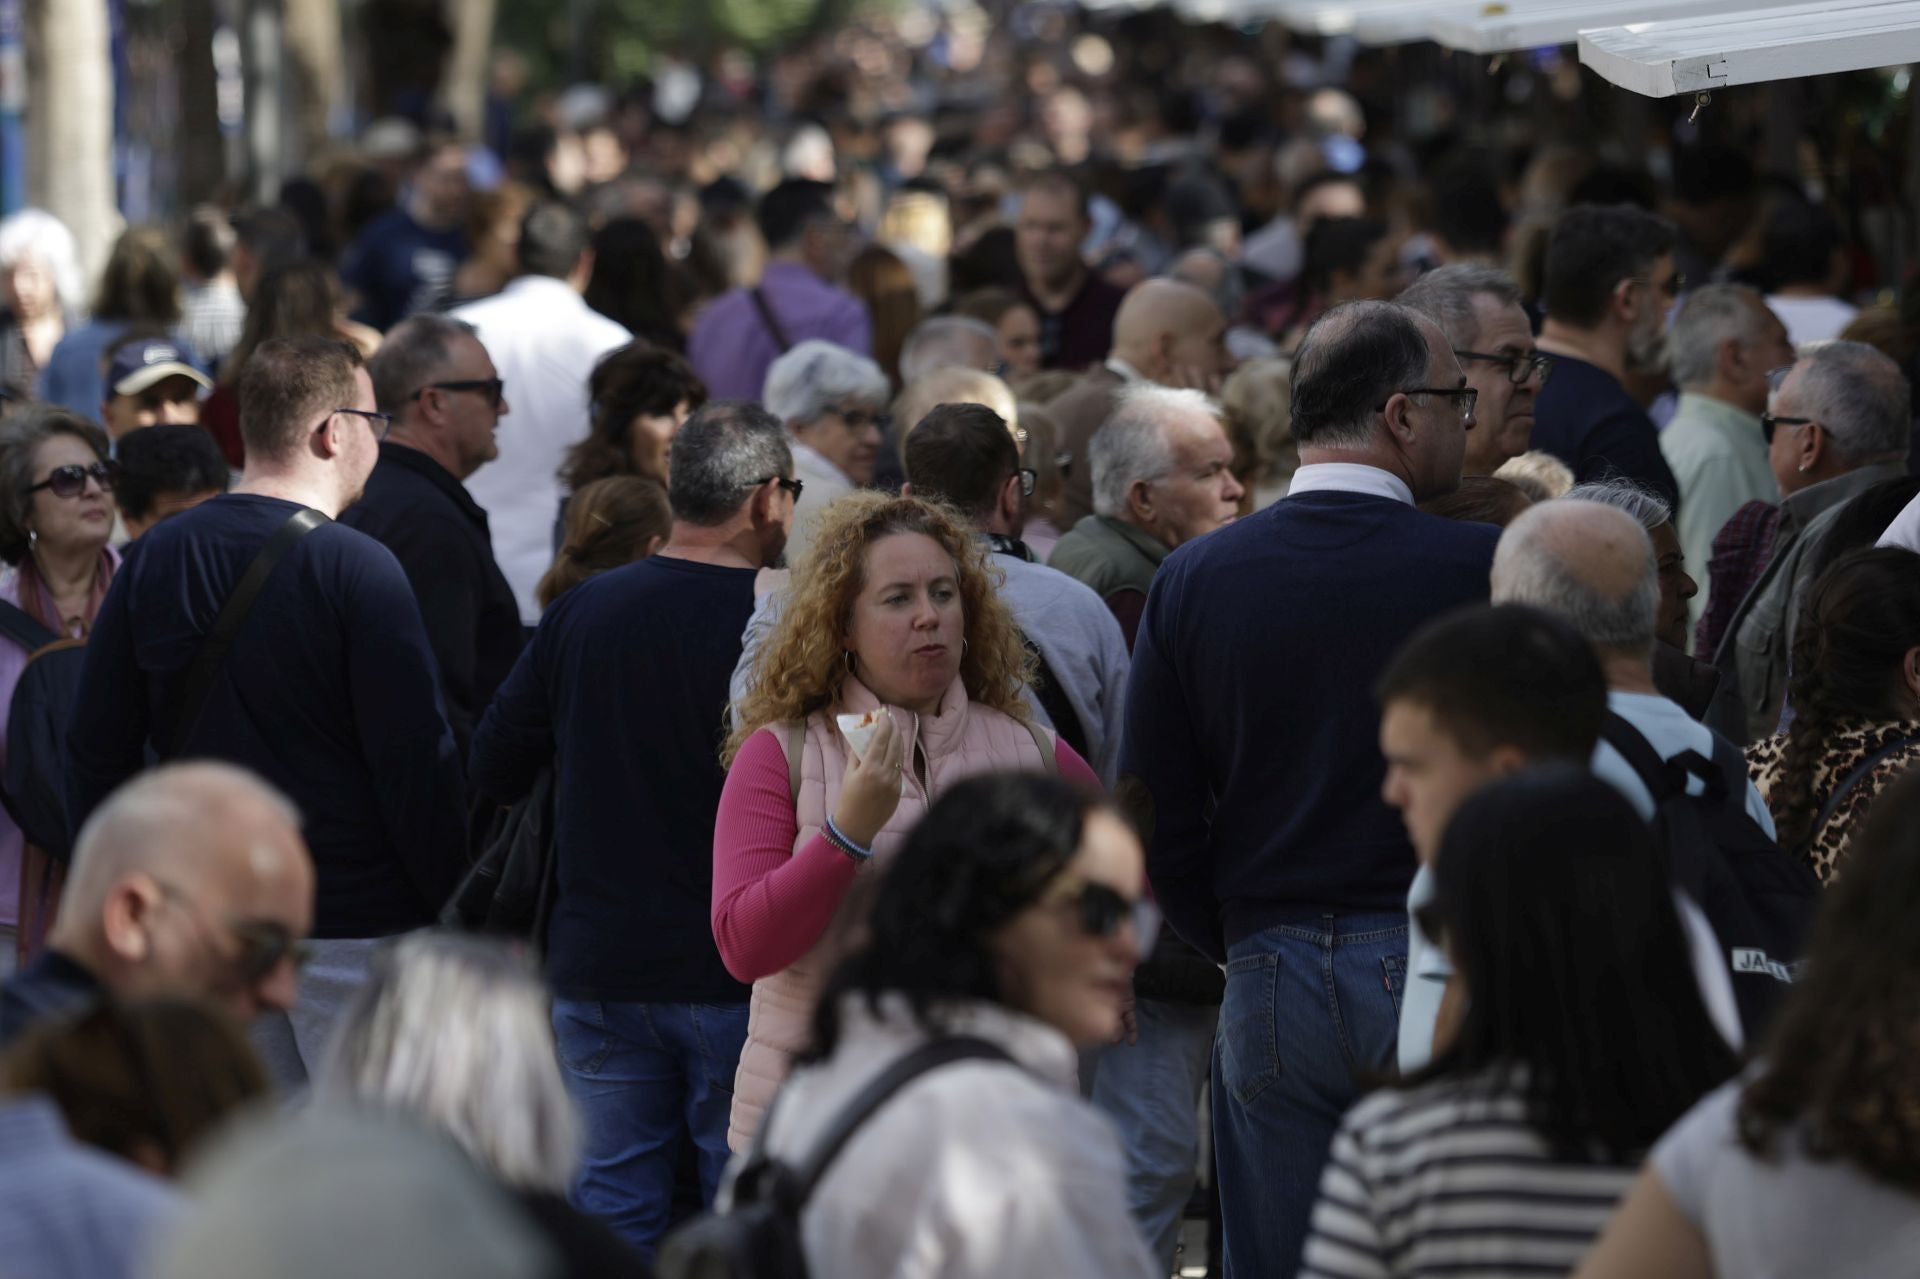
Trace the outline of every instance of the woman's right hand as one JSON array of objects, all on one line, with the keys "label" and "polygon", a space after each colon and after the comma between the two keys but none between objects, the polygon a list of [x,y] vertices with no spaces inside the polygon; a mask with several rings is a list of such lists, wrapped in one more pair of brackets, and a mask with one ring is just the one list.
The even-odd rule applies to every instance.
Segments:
[{"label": "woman's right hand", "polygon": [[894,814],[900,801],[905,737],[898,730],[891,712],[883,712],[863,755],[854,757],[845,773],[838,806],[833,816],[834,823],[843,834],[863,847],[871,848],[874,839]]}]

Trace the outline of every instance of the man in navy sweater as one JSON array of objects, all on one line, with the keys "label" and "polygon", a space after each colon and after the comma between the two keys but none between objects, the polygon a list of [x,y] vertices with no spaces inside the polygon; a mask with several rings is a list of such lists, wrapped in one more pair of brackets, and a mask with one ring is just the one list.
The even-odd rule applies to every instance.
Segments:
[{"label": "man in navy sweater", "polygon": [[358,352],[341,342],[307,337],[264,342],[251,357],[238,389],[249,467],[236,489],[167,520],[130,545],[89,637],[69,740],[69,806],[76,825],[147,761],[148,750],[173,752],[174,708],[208,631],[263,546],[304,506],[330,518],[290,549],[264,583],[177,754],[242,764],[285,793],[303,814],[317,880],[313,935],[317,940],[297,1008],[256,1022],[256,1041],[279,1083],[298,1085],[324,1052],[332,1020],[361,982],[376,939],[432,923],[465,866],[463,785],[451,733],[437,694],[434,661],[408,579],[390,552],[372,539],[331,519],[360,495],[375,464],[385,424]]},{"label": "man in navy sweater", "polygon": [[731,674],[740,655],[759,570],[776,564],[784,550],[798,488],[784,426],[761,407],[744,401],[715,401],[688,419],[673,439],[669,467],[673,523],[667,545],[649,559],[594,577],[555,600],[480,724],[471,753],[475,789],[503,801],[526,794],[542,766],[555,764],[557,888],[546,961],[560,1061],[584,1116],[587,1147],[574,1202],[605,1221],[650,1257],[667,1226],[683,1132],[696,1144],[704,1197],[710,1203],[726,1161],[731,1087],[746,1032],[749,990],[725,972],[711,930],[712,839],[724,776],[719,763]]},{"label": "man in navy sweater", "polygon": [[1413,504],[1457,487],[1475,397],[1442,331],[1425,317],[1391,303],[1363,302],[1333,308],[1308,331],[1294,364],[1293,426],[1303,460],[1286,499],[1177,550],[1160,567],[1139,633],[1128,695],[1122,785],[1151,812],[1149,872],[1157,896],[1175,930],[1228,971],[1213,1068],[1214,1123],[1228,1279],[1292,1274],[1297,1267],[1325,1156],[1360,1071],[1391,1062],[1406,960],[1405,898],[1416,864],[1402,824],[1381,797],[1385,766],[1377,745],[1372,686],[1391,657],[1422,623],[1461,604],[1485,600],[1498,529],[1425,515]]}]

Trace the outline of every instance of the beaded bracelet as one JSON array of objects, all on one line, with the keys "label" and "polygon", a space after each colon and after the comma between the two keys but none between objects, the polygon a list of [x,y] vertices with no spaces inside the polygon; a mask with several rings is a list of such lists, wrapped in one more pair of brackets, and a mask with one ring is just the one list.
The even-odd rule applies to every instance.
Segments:
[{"label": "beaded bracelet", "polygon": [[872,850],[858,844],[840,830],[830,816],[826,822],[824,833],[827,840],[856,863],[864,863],[870,860],[873,855]]}]

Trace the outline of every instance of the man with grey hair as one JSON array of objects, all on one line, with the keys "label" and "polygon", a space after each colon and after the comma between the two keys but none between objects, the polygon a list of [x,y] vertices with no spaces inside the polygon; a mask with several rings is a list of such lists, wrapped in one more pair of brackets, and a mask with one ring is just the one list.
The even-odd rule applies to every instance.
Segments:
[{"label": "man with grey hair", "polygon": [[[1776,387],[1767,418],[1771,468],[1782,492],[1765,564],[1731,616],[1713,660],[1736,680],[1747,719],[1747,744],[1776,731],[1783,707],[1794,623],[1818,562],[1821,545],[1847,505],[1880,483],[1905,476],[1912,425],[1910,388],[1897,363],[1878,350],[1858,342],[1836,341],[1810,346]],[[1722,566],[1716,561],[1713,572],[1717,587]]]},{"label": "man with grey hair", "polygon": [[766,410],[784,423],[791,438],[794,474],[804,484],[804,496],[799,498],[788,553],[797,560],[809,548],[812,529],[825,507],[838,497],[873,483],[886,423],[886,410],[891,388],[886,375],[874,361],[843,346],[823,340],[807,340],[780,355],[768,369],[762,397]]},{"label": "man with grey hair", "polygon": [[495,437],[499,419],[510,412],[502,381],[472,325],[444,315],[420,313],[393,328],[368,366],[379,408],[394,417],[362,499],[342,513],[341,522],[374,538],[394,553],[413,589],[435,658],[441,695],[457,748],[464,760],[476,722],[521,651],[525,637],[517,601],[494,556],[487,516],[462,483],[498,453]]},{"label": "man with grey hair", "polygon": [[940,368],[960,367],[998,373],[1000,365],[999,340],[995,329],[979,320],[953,314],[925,319],[909,333],[902,346],[899,362],[902,385],[911,383]]},{"label": "man with grey hair", "polygon": [[[1674,416],[1660,436],[1659,444],[1680,488],[1678,535],[1685,558],[1704,576],[1711,558],[1713,538],[1740,507],[1750,501],[1777,502],[1780,492],[1768,462],[1768,448],[1760,417],[1767,407],[1770,372],[1793,363],[1794,353],[1785,328],[1756,290],[1740,285],[1710,284],[1690,292],[1671,324],[1668,345],[1670,370],[1681,395]],[[1703,591],[1689,606],[1690,619],[1696,623],[1710,601]]]},{"label": "man with grey hair", "polygon": [[1485,598],[1496,530],[1425,514],[1414,503],[1456,488],[1476,396],[1440,327],[1393,303],[1359,302],[1332,308],[1309,329],[1294,362],[1293,426],[1302,461],[1285,499],[1173,553],[1158,572],[1139,629],[1128,693],[1120,791],[1150,806],[1148,868],[1159,901],[1176,932],[1227,972],[1213,1066],[1213,1111],[1227,1274],[1246,1276],[1296,1272],[1328,1147],[1355,1088],[1355,1069],[1384,1068],[1394,1055],[1407,952],[1405,903],[1416,861],[1403,823],[1381,796],[1386,769],[1377,738],[1373,684],[1413,632],[1439,614]]},{"label": "man with grey hair", "polygon": [[219,1003],[245,1023],[272,1012],[281,1025],[260,1031],[284,1036],[287,1010],[294,1008],[303,943],[312,926],[314,873],[295,808],[282,794],[246,771],[228,764],[200,762],[164,766],[129,781],[96,810],[81,831],[47,950],[0,990],[0,1049],[34,1024],[80,1012],[105,996],[192,995]]},{"label": "man with grey hair", "polygon": [[1552,371],[1552,357],[1540,355],[1518,286],[1503,272],[1485,266],[1457,264],[1427,272],[1395,300],[1440,326],[1468,378],[1467,384],[1478,393],[1474,423],[1467,435],[1461,473],[1471,476],[1493,475],[1505,462],[1529,450],[1537,395]]},{"label": "man with grey hair", "polygon": [[546,958],[559,1056],[585,1120],[588,1147],[574,1203],[605,1221],[649,1256],[668,1224],[681,1134],[691,1133],[709,1202],[726,1162],[730,1085],[746,1033],[748,989],[725,972],[710,924],[712,837],[724,779],[716,747],[759,571],[780,561],[801,487],[781,421],[754,403],[711,401],[684,423],[672,443],[669,472],[674,519],[667,544],[654,556],[591,578],[556,600],[487,712],[474,739],[471,776],[479,791],[507,803],[529,794],[543,769],[553,766],[555,889]]},{"label": "man with grey hair", "polygon": [[1120,623],[1131,650],[1153,577],[1170,551],[1234,520],[1244,490],[1231,471],[1232,450],[1213,400],[1196,390],[1141,385],[1121,392],[1115,413],[1093,438],[1090,448],[1094,510],[1060,538],[1048,565],[1084,582],[1100,595]]}]

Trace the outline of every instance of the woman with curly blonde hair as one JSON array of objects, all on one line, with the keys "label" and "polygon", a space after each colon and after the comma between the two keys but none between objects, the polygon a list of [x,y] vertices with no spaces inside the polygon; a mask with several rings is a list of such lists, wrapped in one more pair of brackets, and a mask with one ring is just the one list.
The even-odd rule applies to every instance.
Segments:
[{"label": "woman with curly blonde hair", "polygon": [[753,983],[747,1040],[735,1083],[729,1141],[744,1150],[795,1055],[807,1047],[812,1006],[833,959],[833,942],[852,921],[851,888],[885,863],[933,800],[964,777],[989,772],[1049,772],[1097,788],[1097,777],[1073,749],[1030,722],[1022,691],[1031,671],[1026,645],[989,576],[984,547],[955,512],[924,500],[862,493],[840,498],[822,513],[812,548],[796,568],[791,597],[766,647],[722,758],[730,766],[715,829],[712,923],[721,958],[735,978]]}]

